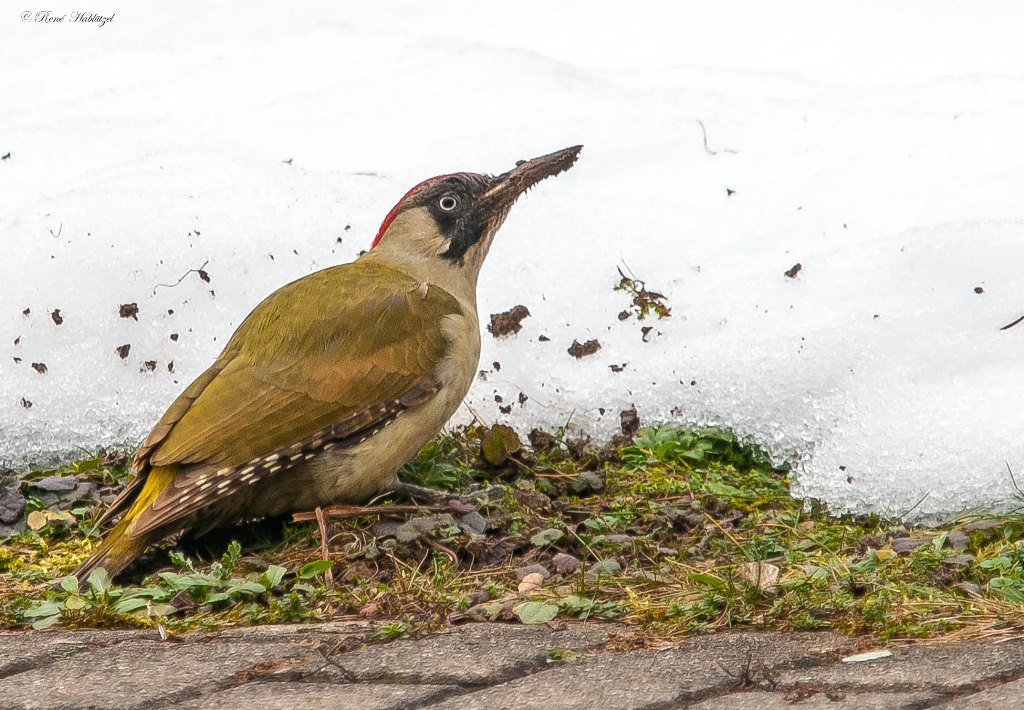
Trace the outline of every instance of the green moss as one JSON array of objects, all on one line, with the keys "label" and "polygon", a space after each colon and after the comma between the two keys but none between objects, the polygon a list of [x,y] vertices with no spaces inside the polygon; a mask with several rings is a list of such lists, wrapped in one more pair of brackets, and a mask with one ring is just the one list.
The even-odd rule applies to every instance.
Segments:
[{"label": "green moss", "polygon": [[[382,635],[394,639],[464,619],[531,621],[550,617],[618,619],[665,637],[742,625],[788,629],[830,628],[883,640],[1019,631],[1024,623],[1024,517],[1018,514],[961,521],[927,530],[873,516],[833,517],[819,504],[794,500],[788,493],[788,471],[773,466],[762,452],[724,431],[650,427],[622,447],[599,449],[556,436],[537,436],[535,450],[502,444],[502,456],[480,456],[490,431],[478,425],[432,442],[402,473],[409,482],[453,491],[486,490],[476,505],[489,524],[484,535],[464,520],[465,508],[425,510],[399,535],[378,520],[403,522],[403,516],[388,514],[386,501],[372,514],[331,521],[330,561],[321,560],[319,534],[314,523],[292,523],[253,534],[253,527],[228,532],[245,543],[222,546],[214,556],[169,552],[172,540],[144,556],[116,585],[98,576],[81,592],[66,576],[97,542],[87,534],[101,506],[88,502],[8,541],[0,549],[0,625],[163,626],[168,631],[356,616],[383,620]],[[70,475],[116,490],[127,478],[124,458],[92,457],[60,469],[36,472],[29,476]],[[530,565],[542,565],[551,576],[527,583],[521,579]]]}]

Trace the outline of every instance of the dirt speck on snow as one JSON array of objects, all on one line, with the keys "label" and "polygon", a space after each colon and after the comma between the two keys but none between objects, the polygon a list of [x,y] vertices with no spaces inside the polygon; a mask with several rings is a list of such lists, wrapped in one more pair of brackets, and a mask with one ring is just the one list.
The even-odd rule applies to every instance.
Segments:
[{"label": "dirt speck on snow", "polygon": [[595,339],[591,339],[581,344],[578,340],[574,340],[572,345],[568,348],[567,352],[575,358],[580,359],[586,356],[596,353],[601,347],[600,342]]},{"label": "dirt speck on snow", "polygon": [[517,305],[509,310],[501,313],[491,314],[490,318],[490,322],[486,329],[496,338],[518,333],[522,328],[521,321],[530,315],[529,309],[522,305]]},{"label": "dirt speck on snow", "polygon": [[619,415],[621,431],[623,435],[631,439],[636,435],[640,428],[641,423],[635,405],[627,409],[621,411]]}]

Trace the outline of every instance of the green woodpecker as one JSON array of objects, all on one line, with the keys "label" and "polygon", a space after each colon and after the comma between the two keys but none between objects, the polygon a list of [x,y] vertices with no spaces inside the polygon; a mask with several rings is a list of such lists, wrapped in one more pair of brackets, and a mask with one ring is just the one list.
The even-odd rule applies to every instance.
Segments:
[{"label": "green woodpecker", "polygon": [[185,529],[199,533],[235,521],[284,514],[334,504],[359,503],[398,486],[397,472],[447,422],[465,397],[477,369],[481,343],[475,293],[479,272],[495,235],[518,196],[539,181],[572,167],[582,146],[576,146],[524,162],[499,176],[459,173],[431,178],[413,187],[385,217],[370,250],[351,263],[328,268],[294,281],[271,294],[241,323],[217,360],[173,401],[134,456],[137,475],[100,518],[100,525],[121,514],[121,519],[75,574],[82,580],[97,566],[115,576],[150,544]]}]

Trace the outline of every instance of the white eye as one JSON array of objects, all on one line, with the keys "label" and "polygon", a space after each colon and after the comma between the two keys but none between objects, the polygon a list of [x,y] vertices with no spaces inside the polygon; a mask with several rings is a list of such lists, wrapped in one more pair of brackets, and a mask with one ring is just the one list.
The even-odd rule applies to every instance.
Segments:
[{"label": "white eye", "polygon": [[458,200],[454,196],[450,195],[446,195],[441,197],[438,204],[443,210],[447,211],[451,211],[455,209],[458,204]]}]

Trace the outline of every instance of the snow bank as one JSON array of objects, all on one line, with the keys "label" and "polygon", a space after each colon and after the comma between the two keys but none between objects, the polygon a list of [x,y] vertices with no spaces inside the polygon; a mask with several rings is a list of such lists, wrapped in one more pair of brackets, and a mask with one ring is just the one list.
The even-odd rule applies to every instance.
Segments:
[{"label": "snow bank", "polygon": [[[208,365],[242,317],[272,289],[311,271],[355,257],[398,196],[425,176],[456,170],[499,172],[525,158],[579,142],[586,148],[574,170],[540,186],[516,206],[481,277],[481,318],[522,303],[532,312],[520,333],[498,341],[485,333],[480,377],[463,413],[528,429],[566,424],[601,437],[616,429],[619,410],[635,403],[643,419],[724,424],[797,464],[796,493],[826,500],[834,509],[932,516],[1005,505],[1013,491],[1006,467],[1024,471],[1021,415],[1023,327],[998,329],[1024,313],[1020,271],[1024,258],[1024,144],[1024,61],[1015,32],[1024,14],[1019,4],[861,3],[854,9],[752,1],[693,3],[670,13],[655,2],[624,14],[620,4],[522,2],[498,21],[481,4],[374,3],[355,12],[325,1],[295,12],[280,5],[177,3],[174,8],[124,8],[106,27],[3,21],[0,122],[0,212],[0,461],[12,464],[140,438],[184,385]],[[621,266],[667,297],[673,316],[663,320],[617,319],[630,297],[613,289]],[[598,353],[576,360],[566,349],[591,338],[602,343]]]}]

